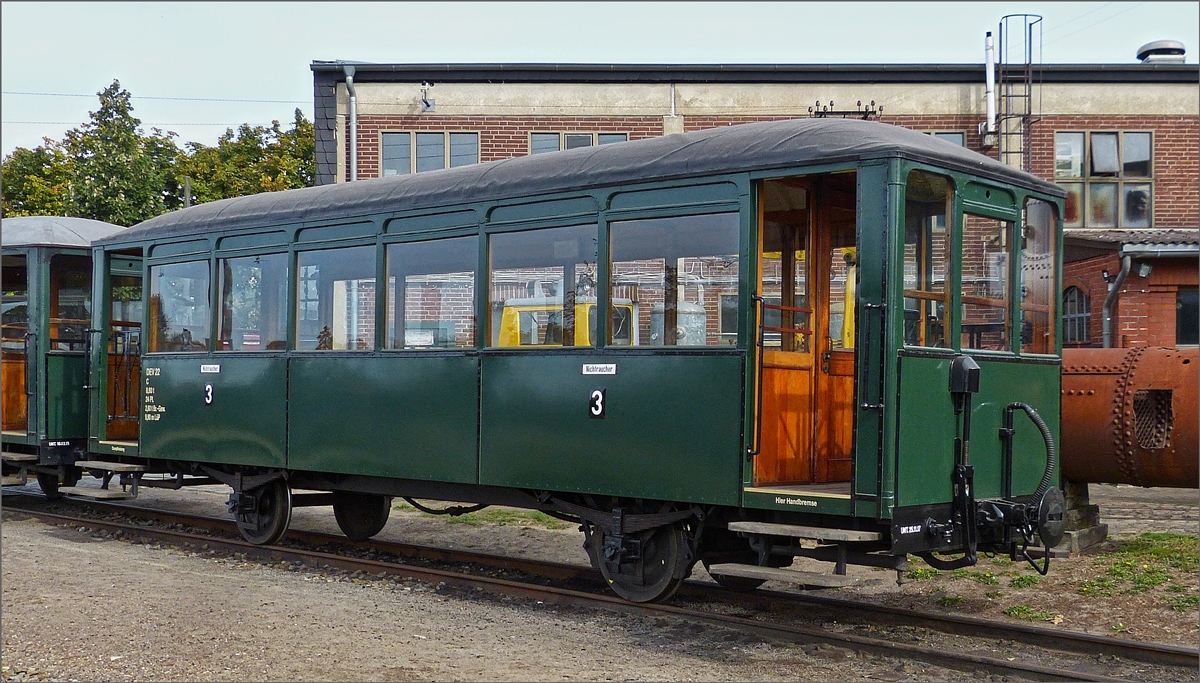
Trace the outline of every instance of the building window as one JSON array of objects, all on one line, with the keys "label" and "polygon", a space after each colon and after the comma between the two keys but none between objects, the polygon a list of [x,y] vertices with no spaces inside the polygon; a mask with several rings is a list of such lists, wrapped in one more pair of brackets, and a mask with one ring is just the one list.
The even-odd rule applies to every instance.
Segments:
[{"label": "building window", "polygon": [[1101,132],[1057,132],[1055,136],[1055,179],[1068,193],[1065,204],[1064,227],[1109,228],[1151,228],[1152,204],[1152,135],[1148,132],[1105,131]]},{"label": "building window", "polygon": [[586,133],[572,132],[568,133],[554,132],[535,132],[530,134],[530,154],[536,154],[555,151],[615,143],[628,141],[628,133]]},{"label": "building window", "polygon": [[1196,287],[1181,287],[1177,290],[1176,329],[1177,338],[1176,345],[1195,345],[1200,343],[1200,290]]},{"label": "building window", "polygon": [[466,132],[382,132],[382,176],[387,177],[479,163],[479,134]]},{"label": "building window", "polygon": [[931,135],[936,138],[944,140],[960,146],[965,146],[965,133],[958,131],[931,131],[925,133]]},{"label": "building window", "polygon": [[1067,288],[1063,295],[1063,337],[1064,343],[1086,343],[1090,341],[1090,297],[1079,287],[1072,286]]}]

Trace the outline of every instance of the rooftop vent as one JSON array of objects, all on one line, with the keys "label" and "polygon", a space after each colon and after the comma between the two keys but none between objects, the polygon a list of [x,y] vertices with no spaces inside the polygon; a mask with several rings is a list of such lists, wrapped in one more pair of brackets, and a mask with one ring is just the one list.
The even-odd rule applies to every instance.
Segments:
[{"label": "rooftop vent", "polygon": [[1137,50],[1137,59],[1144,63],[1185,63],[1185,48],[1181,42],[1172,40],[1161,40],[1148,43]]}]

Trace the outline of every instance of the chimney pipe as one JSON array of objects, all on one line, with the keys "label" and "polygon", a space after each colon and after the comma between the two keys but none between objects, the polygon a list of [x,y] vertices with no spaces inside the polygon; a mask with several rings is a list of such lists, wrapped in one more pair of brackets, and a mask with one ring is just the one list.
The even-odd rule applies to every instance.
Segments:
[{"label": "chimney pipe", "polygon": [[989,30],[986,35],[985,42],[986,66],[986,133],[992,134],[996,133],[996,110],[995,87],[995,70],[994,47],[992,34]]}]

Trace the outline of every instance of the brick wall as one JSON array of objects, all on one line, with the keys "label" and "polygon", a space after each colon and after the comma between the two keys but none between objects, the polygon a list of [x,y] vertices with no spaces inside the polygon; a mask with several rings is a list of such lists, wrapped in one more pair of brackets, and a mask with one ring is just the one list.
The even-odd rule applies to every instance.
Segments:
[{"label": "brick wall", "polygon": [[[1112,344],[1117,347],[1174,346],[1176,342],[1176,309],[1177,293],[1180,286],[1196,286],[1200,279],[1194,259],[1156,259],[1149,261],[1154,268],[1148,278],[1137,275],[1137,261],[1123,283],[1113,308]],[[1063,281],[1064,289],[1073,286],[1079,287],[1090,298],[1090,343],[1065,345],[1068,346],[1101,347],[1103,341],[1102,332],[1103,304],[1108,291],[1101,272],[1107,269],[1113,279],[1120,272],[1120,261],[1115,252],[1111,255],[1095,257],[1065,264]]]}]

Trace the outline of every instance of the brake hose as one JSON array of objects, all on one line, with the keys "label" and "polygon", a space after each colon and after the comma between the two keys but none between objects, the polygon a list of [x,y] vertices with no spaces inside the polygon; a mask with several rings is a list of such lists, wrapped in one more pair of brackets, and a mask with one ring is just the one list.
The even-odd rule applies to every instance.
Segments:
[{"label": "brake hose", "polygon": [[1022,409],[1038,428],[1045,443],[1047,454],[1046,466],[1042,479],[1031,499],[1038,502],[1051,486],[1055,467],[1056,455],[1056,448],[1048,426],[1033,407],[1027,404],[1019,402],[1012,402],[1007,407],[1008,412],[1018,408]]}]

